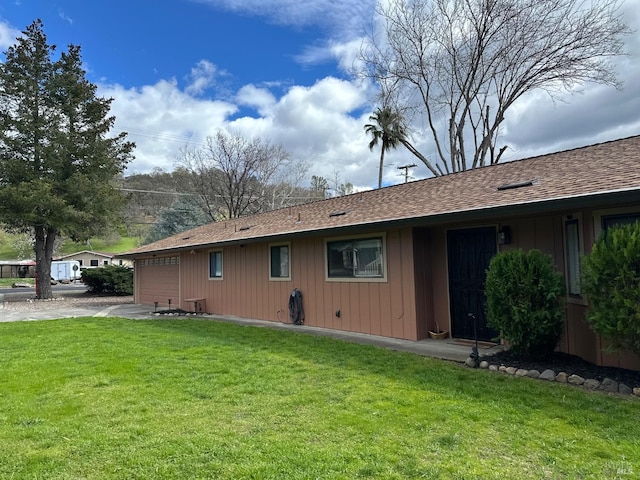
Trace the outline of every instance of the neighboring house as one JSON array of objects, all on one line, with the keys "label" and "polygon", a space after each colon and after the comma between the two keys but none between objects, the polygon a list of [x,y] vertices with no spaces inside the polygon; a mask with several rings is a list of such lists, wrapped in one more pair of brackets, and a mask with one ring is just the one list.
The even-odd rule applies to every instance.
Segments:
[{"label": "neighboring house", "polygon": [[15,261],[0,261],[0,278],[33,278],[35,275],[35,261],[31,260],[17,260]]},{"label": "neighboring house", "polygon": [[274,321],[288,321],[288,298],[295,287],[301,291],[306,325],[414,340],[426,338],[436,321],[456,338],[471,339],[475,336],[469,314],[477,317],[480,340],[491,340],[496,333],[487,328],[483,287],[488,263],[496,252],[513,248],[538,249],[553,256],[557,269],[565,275],[567,286],[566,329],[559,348],[598,364],[640,369],[640,359],[632,354],[606,354],[603,342],[583,320],[587,302],[579,289],[580,256],[589,251],[599,233],[613,224],[640,219],[640,136],[610,142],[306,204],[252,216],[206,225],[136,249],[123,256],[135,259],[135,302],[192,309],[193,299],[203,299],[203,309],[209,313]]},{"label": "neighboring house", "polygon": [[64,261],[75,260],[80,263],[81,268],[101,267],[107,265],[131,266],[132,264],[131,260],[121,258],[115,254],[85,250],[62,256],[55,258],[56,261]]}]

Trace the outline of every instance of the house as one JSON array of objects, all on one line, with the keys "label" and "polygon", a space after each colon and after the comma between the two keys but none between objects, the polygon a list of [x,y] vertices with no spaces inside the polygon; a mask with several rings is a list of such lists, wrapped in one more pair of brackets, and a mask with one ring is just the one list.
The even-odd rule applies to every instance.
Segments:
[{"label": "house", "polygon": [[36,262],[32,260],[18,260],[14,261],[0,261],[0,278],[33,278],[35,275],[35,268]]},{"label": "house", "polygon": [[587,253],[602,230],[617,223],[640,219],[640,135],[605,143],[301,205],[252,216],[209,224],[133,250],[124,256],[135,260],[135,302],[193,309],[194,299],[208,313],[283,322],[288,321],[288,298],[295,287],[302,292],[306,325],[419,341],[437,324],[459,339],[474,339],[474,316],[480,340],[491,340],[495,334],[486,325],[483,285],[488,264],[495,252],[513,248],[538,249],[551,255],[567,281],[566,328],[559,349],[598,364],[640,369],[640,358],[630,353],[605,354],[603,340],[591,331],[583,319],[588,304],[579,287],[580,255]]},{"label": "house", "polygon": [[83,251],[77,252],[58,257],[54,261],[69,261],[74,260],[79,262],[81,268],[90,268],[109,265],[131,266],[131,261],[126,259],[121,258],[115,254],[85,250]]}]

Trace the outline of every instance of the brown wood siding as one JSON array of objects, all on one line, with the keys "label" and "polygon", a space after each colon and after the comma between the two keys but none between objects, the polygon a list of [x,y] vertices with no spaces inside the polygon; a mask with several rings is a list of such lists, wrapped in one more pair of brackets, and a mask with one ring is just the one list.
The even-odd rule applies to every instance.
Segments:
[{"label": "brown wood siding", "polygon": [[[431,253],[432,249],[431,240],[431,230],[424,228],[416,228],[413,233],[414,241],[415,279],[416,312],[417,328],[417,334],[418,338],[427,338],[429,330],[436,330],[435,323],[433,297],[434,292],[433,283],[433,265]],[[447,325],[439,326],[443,329],[448,329]]]},{"label": "brown wood siding", "polygon": [[[327,238],[294,239],[290,243],[291,280],[281,281],[269,280],[269,245],[265,243],[223,247],[223,278],[219,279],[208,279],[209,250],[200,249],[182,253],[179,282],[175,271],[164,270],[162,274],[143,273],[135,278],[144,287],[136,301],[151,304],[158,295],[161,284],[166,282],[170,287],[164,286],[163,297],[169,293],[182,300],[181,308],[193,308],[183,300],[193,298],[205,298],[207,313],[273,321],[289,322],[288,302],[291,291],[296,287],[302,291],[306,325],[414,340],[419,339],[416,323],[416,302],[413,239],[412,228],[384,232],[387,281],[330,281],[326,279],[325,251]],[[179,284],[181,289],[179,298],[175,291]]]}]

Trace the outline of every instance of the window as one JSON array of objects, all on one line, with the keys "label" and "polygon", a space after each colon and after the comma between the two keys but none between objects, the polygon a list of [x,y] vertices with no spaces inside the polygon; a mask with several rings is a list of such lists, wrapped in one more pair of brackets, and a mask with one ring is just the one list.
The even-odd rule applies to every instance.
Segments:
[{"label": "window", "polygon": [[108,260],[104,260],[103,262],[103,266],[104,264],[105,266],[109,265],[109,261]]},{"label": "window", "polygon": [[286,245],[274,245],[270,246],[270,280],[290,280],[290,247],[287,243]]},{"label": "window", "polygon": [[213,251],[209,253],[209,278],[222,279],[222,251]]},{"label": "window", "polygon": [[328,278],[384,278],[383,257],[383,241],[382,237],[376,237],[374,238],[341,240],[327,242],[327,266]]},{"label": "window", "polygon": [[633,224],[640,221],[640,213],[630,213],[628,214],[610,215],[602,217],[602,231],[605,232],[610,228],[615,226],[619,226]]},{"label": "window", "polygon": [[90,266],[94,267],[98,267],[99,265],[98,261],[97,259],[94,259],[90,260]]},{"label": "window", "polygon": [[83,266],[83,260],[81,259],[78,260],[80,266]]},{"label": "window", "polygon": [[567,280],[568,292],[570,296],[581,296],[580,277],[580,254],[581,250],[580,246],[579,223],[578,219],[570,219],[565,222],[566,260],[567,258]]}]

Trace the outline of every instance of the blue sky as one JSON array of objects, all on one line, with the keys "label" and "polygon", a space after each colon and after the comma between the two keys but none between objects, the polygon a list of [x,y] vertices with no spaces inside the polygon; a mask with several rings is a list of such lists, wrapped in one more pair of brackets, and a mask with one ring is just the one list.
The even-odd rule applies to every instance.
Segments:
[{"label": "blue sky", "polygon": [[[113,97],[112,112],[116,117],[116,131],[125,130],[137,145],[136,158],[129,166],[128,173],[147,172],[156,167],[169,171],[174,168],[184,145],[199,146],[220,128],[250,136],[257,135],[283,145],[296,159],[309,165],[306,178],[317,175],[349,181],[361,189],[377,185],[378,150],[369,151],[363,127],[374,107],[375,86],[352,78],[347,70],[353,63],[367,29],[376,21],[375,0],[108,0],[3,0],[0,4],[0,51],[6,50],[25,27],[40,17],[49,41],[64,50],[69,43],[81,45],[88,79],[98,85],[101,96]],[[629,56],[615,61],[625,86],[623,90],[588,85],[564,102],[554,102],[540,91],[523,99],[509,112],[502,139],[510,146],[506,159],[518,158],[640,134],[640,42],[637,30],[627,41]],[[398,166],[417,161],[404,149],[389,152],[384,178],[385,185],[404,181]],[[628,25],[640,30],[640,0],[625,0],[622,6]],[[418,138],[413,141],[422,152],[429,153],[429,141]],[[412,174],[417,178],[428,175],[425,168],[417,167]]]}]

